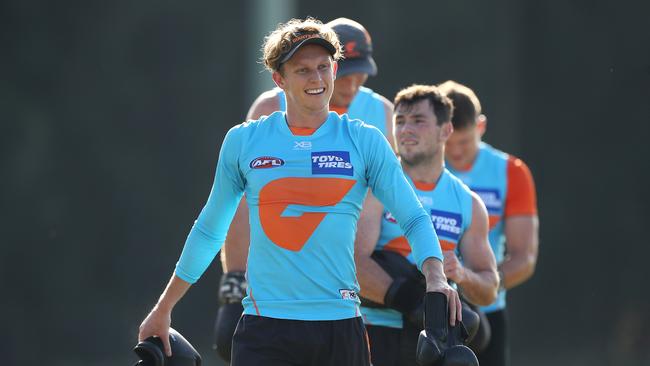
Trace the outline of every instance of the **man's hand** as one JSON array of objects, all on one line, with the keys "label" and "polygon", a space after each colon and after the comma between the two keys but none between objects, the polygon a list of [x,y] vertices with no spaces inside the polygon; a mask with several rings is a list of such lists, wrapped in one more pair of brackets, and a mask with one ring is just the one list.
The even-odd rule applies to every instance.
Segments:
[{"label": "man's hand", "polygon": [[449,285],[443,271],[443,265],[440,260],[434,258],[430,258],[425,260],[422,266],[422,271],[426,279],[426,292],[439,292],[445,294],[448,303],[449,319],[449,324],[454,327],[458,322],[462,320],[462,305],[457,291]]},{"label": "man's hand", "polygon": [[163,344],[165,353],[167,357],[171,357],[171,348],[169,340],[169,330],[171,323],[171,312],[160,309],[156,306],[147,316],[140,325],[139,330],[138,341],[140,342],[151,336],[156,336],[160,338]]},{"label": "man's hand", "polygon": [[457,257],[454,251],[443,251],[444,259],[444,272],[447,278],[453,281],[458,285],[460,285],[464,282],[465,278],[465,269],[464,267]]}]

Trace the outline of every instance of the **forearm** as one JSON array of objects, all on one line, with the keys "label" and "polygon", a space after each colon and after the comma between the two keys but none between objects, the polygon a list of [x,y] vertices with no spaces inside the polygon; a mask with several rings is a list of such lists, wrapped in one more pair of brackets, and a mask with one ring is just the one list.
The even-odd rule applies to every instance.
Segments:
[{"label": "forearm", "polygon": [[171,278],[166,287],[155,306],[153,310],[160,310],[165,312],[170,313],[179,300],[182,298],[189,288],[190,288],[191,284],[181,279],[174,274]]},{"label": "forearm", "polygon": [[536,255],[530,254],[523,254],[521,255],[507,257],[505,261],[501,264],[499,269],[502,274],[504,283],[503,286],[507,289],[515,287],[527,281],[534,274],[536,263]]},{"label": "forearm", "polygon": [[357,273],[358,280],[361,290],[360,295],[363,297],[379,304],[384,304],[385,295],[393,280],[375,261],[368,256],[356,257]]},{"label": "forearm", "polygon": [[468,301],[476,305],[486,306],[492,303],[496,299],[499,282],[497,274],[494,270],[474,271],[466,267],[464,278],[461,283],[457,283],[461,292]]},{"label": "forearm", "polygon": [[537,260],[539,240],[538,234],[539,222],[537,216],[514,216],[506,219],[505,225],[506,247],[506,251],[508,255],[499,267],[499,271],[502,272],[504,282],[503,286],[507,289],[515,287],[521,284],[527,280],[533,275]]}]

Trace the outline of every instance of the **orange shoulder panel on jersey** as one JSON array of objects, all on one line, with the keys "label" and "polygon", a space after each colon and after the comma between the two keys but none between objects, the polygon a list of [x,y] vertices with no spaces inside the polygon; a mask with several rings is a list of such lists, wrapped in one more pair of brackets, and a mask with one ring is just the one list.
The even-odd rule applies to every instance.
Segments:
[{"label": "orange shoulder panel on jersey", "polygon": [[299,251],[307,241],[328,213],[321,212],[304,212],[301,216],[289,217],[281,216],[286,208],[291,205],[318,206],[316,207],[333,206],[340,202],[355,184],[356,180],[337,178],[282,178],[270,182],[261,189],[259,195],[259,217],[263,231],[273,243],[283,248],[294,251]]},{"label": "orange shoulder panel on jersey", "polygon": [[[388,242],[383,248],[383,250],[392,251],[400,254],[403,256],[408,256],[411,252],[411,248],[405,236],[400,236]],[[452,242],[444,240],[440,240],[440,243],[442,251],[446,251],[455,250],[456,244]]]},{"label": "orange shoulder panel on jersey", "polygon": [[408,256],[411,252],[411,248],[405,236],[401,236],[392,240],[385,244],[382,250],[386,250],[398,253],[403,256]]},{"label": "orange shoulder panel on jersey", "polygon": [[519,215],[537,215],[537,207],[535,186],[531,172],[524,162],[516,157],[510,156],[507,164],[507,194],[504,213],[504,217]]}]

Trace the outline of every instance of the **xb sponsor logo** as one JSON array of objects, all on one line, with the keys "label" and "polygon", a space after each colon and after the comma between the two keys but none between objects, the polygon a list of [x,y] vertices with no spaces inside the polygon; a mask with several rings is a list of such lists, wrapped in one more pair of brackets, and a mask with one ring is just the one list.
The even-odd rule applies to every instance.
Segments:
[{"label": "xb sponsor logo", "polygon": [[294,141],[294,145],[293,150],[311,150],[312,146],[312,142],[310,141]]},{"label": "xb sponsor logo", "polygon": [[417,195],[418,199],[424,207],[433,205],[433,200],[431,197],[427,196],[423,196]]},{"label": "xb sponsor logo", "polygon": [[259,157],[252,160],[249,165],[253,169],[265,169],[279,167],[284,165],[284,160],[274,157],[266,156],[262,156],[264,157]]}]

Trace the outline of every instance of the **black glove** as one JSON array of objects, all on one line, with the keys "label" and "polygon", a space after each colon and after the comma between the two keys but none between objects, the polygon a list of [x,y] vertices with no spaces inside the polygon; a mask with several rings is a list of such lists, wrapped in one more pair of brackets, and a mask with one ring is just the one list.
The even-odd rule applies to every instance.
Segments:
[{"label": "black glove", "polygon": [[467,339],[467,332],[461,322],[455,326],[449,326],[448,307],[446,295],[438,292],[427,292],[425,295],[424,305],[425,309],[424,317],[425,329],[420,332],[416,352],[416,359],[419,366],[478,366],[479,364],[475,354],[467,347],[462,345],[463,339]]},{"label": "black glove", "polygon": [[[400,254],[389,250],[377,250],[372,253],[371,258],[373,260],[392,278],[396,280],[397,282],[407,280],[413,284],[419,284],[421,288],[420,302],[424,293],[425,285],[425,281],[424,277],[416,267],[416,266],[410,263],[407,258]],[[372,308],[383,308],[390,307],[392,306],[379,304],[365,298],[361,297],[362,306]],[[419,324],[421,328],[421,321]]]},{"label": "black glove", "polygon": [[170,345],[172,353],[171,357],[164,356],[164,347],[159,337],[149,337],[135,346],[134,351],[140,359],[135,366],[200,366],[202,361],[199,353],[194,348],[182,335],[172,328],[169,331]]},{"label": "black glove", "polygon": [[[465,309],[465,305],[468,305],[468,308],[472,309],[478,318],[477,324],[470,325],[466,318],[465,312],[463,312],[463,322],[465,323],[470,335],[467,346],[476,353],[480,353],[486,349],[491,339],[491,329],[489,321],[483,311],[476,305],[463,303],[463,309]],[[475,329],[470,329],[475,326]]]},{"label": "black glove", "polygon": [[215,321],[214,332],[215,334],[213,347],[222,359],[229,362],[231,358],[232,339],[235,329],[243,311],[243,307],[241,303],[246,294],[247,283],[244,272],[229,272],[223,274],[220,281],[219,294],[218,299],[220,304],[217,316]]},{"label": "black glove", "polygon": [[462,309],[462,322],[468,334],[466,339],[463,344],[467,345],[472,341],[477,333],[480,325],[480,318],[478,313],[474,309],[474,308],[464,301],[461,301]]},{"label": "black glove", "polygon": [[425,286],[418,282],[402,277],[398,277],[393,280],[386,293],[384,299],[385,306],[401,312],[405,321],[407,321],[412,325],[419,330],[423,329],[423,300],[425,292]]}]

